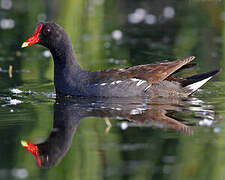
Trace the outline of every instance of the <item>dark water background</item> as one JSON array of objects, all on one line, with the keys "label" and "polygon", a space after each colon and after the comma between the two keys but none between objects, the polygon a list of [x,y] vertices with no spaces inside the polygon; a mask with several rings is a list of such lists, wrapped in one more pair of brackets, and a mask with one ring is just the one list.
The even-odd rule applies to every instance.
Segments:
[{"label": "dark water background", "polygon": [[[225,179],[225,42],[225,0],[198,0],[180,1],[170,0],[166,1],[160,0],[149,1],[145,0],[127,0],[123,1],[115,0],[47,0],[43,1],[21,0],[0,0],[0,124],[0,179],[8,180],[15,179],[46,179],[51,180],[74,179],[97,179],[129,179],[133,180],[152,179],[203,179]],[[171,60],[192,55],[196,56],[197,68],[184,72],[183,75],[198,73],[220,68],[224,70],[204,86],[191,98],[185,101],[165,99],[151,101],[140,99],[131,100],[123,99],[98,100],[94,99],[75,99],[64,102],[55,102],[53,79],[53,64],[49,51],[39,46],[24,49],[20,48],[21,44],[32,34],[37,23],[44,20],[54,21],[64,27],[72,40],[79,64],[86,70],[95,70],[107,68],[126,67],[139,64],[144,64],[166,59]],[[54,151],[43,166],[50,168],[44,169],[37,166],[31,154],[26,151],[20,144],[21,139],[35,144],[46,143],[49,151]],[[107,118],[111,118],[111,129],[107,128]],[[9,66],[12,66],[12,74],[9,73]]]}]

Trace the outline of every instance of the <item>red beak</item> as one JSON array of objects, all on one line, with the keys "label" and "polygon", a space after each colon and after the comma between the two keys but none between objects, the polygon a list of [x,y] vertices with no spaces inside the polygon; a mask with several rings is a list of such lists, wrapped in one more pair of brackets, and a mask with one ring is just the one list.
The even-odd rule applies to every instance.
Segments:
[{"label": "red beak", "polygon": [[39,34],[42,28],[43,24],[38,24],[36,27],[34,34],[22,44],[22,48],[32,45],[38,43],[39,39]]},{"label": "red beak", "polygon": [[41,167],[41,161],[38,153],[38,149],[37,145],[32,144],[28,142],[22,140],[21,143],[23,147],[27,149],[27,150],[33,154],[36,164],[40,167]]}]

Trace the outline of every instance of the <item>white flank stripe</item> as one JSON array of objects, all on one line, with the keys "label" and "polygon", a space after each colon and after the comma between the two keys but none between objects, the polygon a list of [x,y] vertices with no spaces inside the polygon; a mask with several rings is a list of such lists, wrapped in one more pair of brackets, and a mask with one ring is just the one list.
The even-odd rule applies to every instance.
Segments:
[{"label": "white flank stripe", "polygon": [[130,115],[136,115],[141,113],[142,112],[137,109],[133,109],[130,111]]},{"label": "white flank stripe", "polygon": [[135,82],[136,81],[140,81],[140,79],[135,78],[131,78],[131,80]]},{"label": "white flank stripe", "polygon": [[142,84],[146,82],[145,80],[140,80],[136,85],[136,86],[140,86]]},{"label": "white flank stripe", "polygon": [[147,91],[151,86],[152,85],[148,85],[144,90],[145,91]]},{"label": "white flank stripe", "polygon": [[114,81],[109,84],[113,85],[118,84],[122,82],[121,80],[117,80],[119,81]]},{"label": "white flank stripe", "polygon": [[104,86],[108,83],[102,83],[99,85]]},{"label": "white flank stripe", "polygon": [[186,87],[192,90],[192,92],[196,91],[198,89],[209,80],[213,77],[212,76],[210,77],[195,83],[191,84],[187,86]]}]

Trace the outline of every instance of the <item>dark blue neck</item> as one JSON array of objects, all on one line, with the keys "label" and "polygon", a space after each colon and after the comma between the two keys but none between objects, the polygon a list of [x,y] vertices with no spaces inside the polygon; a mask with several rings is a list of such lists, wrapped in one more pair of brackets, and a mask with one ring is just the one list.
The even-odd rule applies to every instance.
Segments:
[{"label": "dark blue neck", "polygon": [[75,53],[74,52],[71,43],[67,43],[63,42],[65,43],[60,45],[62,46],[55,48],[49,48],[53,56],[54,62],[54,80],[55,88],[57,93],[62,93],[69,94],[72,89],[76,94],[80,94],[80,90],[82,89],[85,84],[85,75],[87,79],[87,73],[78,64],[75,57]]},{"label": "dark blue neck", "polygon": [[69,73],[72,69],[73,71],[75,70],[79,72],[80,71],[82,71],[81,67],[78,64],[75,57],[75,54],[71,45],[65,44],[66,45],[61,44],[63,45],[57,48],[54,48],[50,49],[50,50],[53,56],[54,62],[55,71],[62,71],[66,69]]}]

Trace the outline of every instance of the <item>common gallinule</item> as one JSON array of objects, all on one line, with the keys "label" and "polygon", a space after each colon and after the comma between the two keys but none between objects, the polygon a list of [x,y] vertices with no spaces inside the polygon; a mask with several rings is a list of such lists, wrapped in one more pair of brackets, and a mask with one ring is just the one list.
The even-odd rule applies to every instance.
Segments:
[{"label": "common gallinule", "polygon": [[137,100],[130,100],[130,98],[126,101],[122,98],[109,98],[99,101],[94,99],[88,98],[87,99],[83,98],[69,99],[61,98],[57,99],[54,105],[54,113],[53,128],[49,136],[45,142],[36,145],[25,141],[21,141],[22,145],[30,152],[33,154],[36,164],[40,167],[45,168],[49,168],[54,166],[59,163],[61,159],[65,156],[70,147],[72,143],[72,140],[81,119],[88,117],[107,117],[115,119],[125,119],[129,121],[132,126],[150,126],[154,128],[171,129],[187,133],[191,135],[193,133],[191,128],[182,123],[185,121],[180,122],[173,118],[167,115],[169,110],[171,116],[173,111],[181,111],[183,108],[176,105],[179,104],[186,105],[191,102],[183,101],[181,103],[179,99],[166,98],[168,99],[160,98],[154,99],[155,104],[146,104],[144,107],[143,104],[147,102],[142,98],[134,98]]},{"label": "common gallinule", "polygon": [[48,48],[53,56],[54,64],[54,82],[56,93],[57,95],[70,96],[85,96],[108,97],[132,97],[136,96],[163,97],[187,97],[193,93],[211,78],[211,77],[219,72],[219,70],[204,73],[188,77],[179,78],[172,76],[179,71],[193,66],[193,64],[186,64],[192,61],[196,57],[192,56],[183,59],[179,59],[171,62],[164,62],[153,64],[140,65],[123,69],[109,69],[97,71],[91,71],[83,70],[78,64],[76,60],[74,51],[71,42],[63,28],[53,22],[44,22],[37,25],[34,34],[22,44],[22,47],[26,47],[35,44],[39,44]]}]

